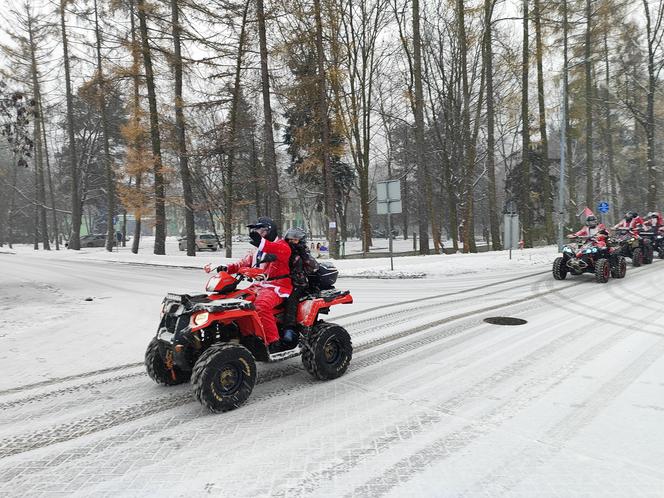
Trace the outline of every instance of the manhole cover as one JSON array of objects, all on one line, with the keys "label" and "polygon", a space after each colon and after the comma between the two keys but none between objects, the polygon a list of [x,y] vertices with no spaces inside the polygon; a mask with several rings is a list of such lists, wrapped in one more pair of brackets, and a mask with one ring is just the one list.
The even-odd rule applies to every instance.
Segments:
[{"label": "manhole cover", "polygon": [[484,319],[484,322],[497,325],[507,325],[511,326],[518,325],[522,325],[527,323],[527,321],[523,319],[511,317],[489,317]]}]

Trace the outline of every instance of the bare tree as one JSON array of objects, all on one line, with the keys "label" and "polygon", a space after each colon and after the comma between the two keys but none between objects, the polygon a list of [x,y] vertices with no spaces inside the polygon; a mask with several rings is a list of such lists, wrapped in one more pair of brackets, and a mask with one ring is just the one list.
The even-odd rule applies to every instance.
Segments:
[{"label": "bare tree", "polygon": [[165,255],[166,222],[165,209],[165,193],[163,169],[161,153],[161,141],[159,127],[159,116],[157,106],[155,81],[153,69],[150,41],[148,34],[147,19],[148,10],[146,6],[145,0],[137,0],[137,16],[139,20],[139,27],[145,76],[145,80],[148,96],[150,123],[150,133],[152,149],[155,199],[155,233],[154,254]]}]

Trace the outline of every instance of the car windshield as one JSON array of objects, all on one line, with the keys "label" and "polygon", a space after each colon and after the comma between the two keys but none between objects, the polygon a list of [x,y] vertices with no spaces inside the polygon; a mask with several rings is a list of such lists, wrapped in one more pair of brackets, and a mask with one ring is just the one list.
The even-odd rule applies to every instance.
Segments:
[{"label": "car windshield", "polygon": [[198,237],[201,239],[215,239],[214,235],[209,234],[205,234]]}]

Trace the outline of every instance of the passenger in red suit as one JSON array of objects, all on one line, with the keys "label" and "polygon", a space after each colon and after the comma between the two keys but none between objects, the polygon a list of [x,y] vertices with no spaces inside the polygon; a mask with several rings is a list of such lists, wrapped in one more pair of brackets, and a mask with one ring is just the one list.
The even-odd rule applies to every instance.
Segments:
[{"label": "passenger in red suit", "polygon": [[288,346],[280,341],[274,310],[292,291],[289,263],[291,252],[289,244],[277,236],[277,229],[272,219],[265,217],[259,217],[256,223],[249,225],[251,242],[258,249],[251,252],[244,258],[227,266],[222,265],[217,267],[217,271],[237,272],[240,267],[259,267],[265,270],[266,279],[251,285],[257,294],[254,304],[262,325],[264,334],[264,341],[270,353],[275,353],[288,349]]},{"label": "passenger in red suit", "polygon": [[644,222],[644,226],[656,232],[661,228],[664,224],[661,213],[657,212],[649,212]]}]

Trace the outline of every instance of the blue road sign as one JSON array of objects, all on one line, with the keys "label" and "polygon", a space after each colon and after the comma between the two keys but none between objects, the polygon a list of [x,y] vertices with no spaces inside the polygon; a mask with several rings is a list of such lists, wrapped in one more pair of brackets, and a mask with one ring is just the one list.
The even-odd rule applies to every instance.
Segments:
[{"label": "blue road sign", "polygon": [[609,203],[604,201],[598,204],[598,211],[602,213],[607,213],[609,210]]}]

